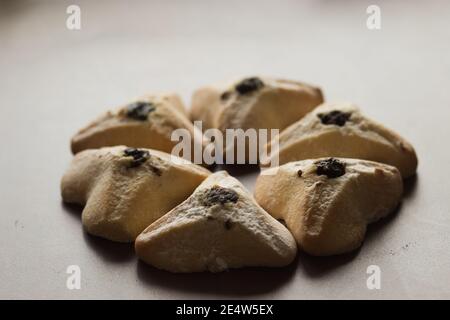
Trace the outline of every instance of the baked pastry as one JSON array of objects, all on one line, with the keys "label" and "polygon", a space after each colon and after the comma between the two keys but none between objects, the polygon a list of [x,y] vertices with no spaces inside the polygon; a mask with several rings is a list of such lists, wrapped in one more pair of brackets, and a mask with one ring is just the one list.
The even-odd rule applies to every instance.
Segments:
[{"label": "baked pastry", "polygon": [[189,114],[181,98],[178,94],[172,93],[162,93],[158,94],[149,94],[144,96],[145,99],[149,100],[154,99],[160,97],[162,97],[162,99],[167,101],[175,108],[180,112],[187,117],[189,117]]},{"label": "baked pastry", "polygon": [[[202,144],[201,134],[194,135],[195,130],[193,125],[186,116],[186,112],[179,96],[172,94],[166,94],[164,95],[147,95],[133,102],[114,111],[109,111],[105,114],[81,130],[72,138],[71,147],[74,154],[85,149],[98,148],[107,146],[124,145],[137,148],[150,148],[170,153],[178,141],[171,141],[171,135],[173,130],[183,128],[189,131],[192,140],[191,143],[197,143]],[[191,160],[189,155],[183,155],[186,159]]]},{"label": "baked pastry", "polygon": [[340,158],[320,158],[288,163],[279,167],[270,168],[258,177],[255,188],[255,198],[259,204],[273,216],[278,219],[283,219],[296,240],[299,247],[310,254],[320,256],[339,254],[354,250],[360,246],[364,238],[367,224],[375,221],[387,215],[396,208],[401,198],[403,187],[400,173],[395,167],[370,161]]},{"label": "baked pastry", "polygon": [[195,91],[192,98],[191,120],[201,120],[204,129],[217,128],[223,131],[230,128],[239,128],[246,129],[250,128],[283,129],[292,123],[301,118],[319,104],[323,102],[322,92],[319,88],[303,83],[294,81],[268,78],[250,77],[228,84],[217,86],[206,86]]},{"label": "baked pastry", "polygon": [[148,149],[138,149],[120,146],[86,150],[76,154],[69,168],[62,179],[61,186],[62,197],[65,202],[85,205],[82,214],[82,222],[86,230],[91,234],[112,240],[122,242],[134,241],[137,235],[149,225],[187,198],[204,179],[211,173],[207,170],[184,160],[159,151]]},{"label": "baked pastry", "polygon": [[297,250],[295,240],[286,228],[272,217],[259,206],[240,182],[222,170],[209,176],[195,191],[188,199],[152,224],[137,237],[135,244],[136,253],[145,262],[158,268],[173,272],[198,272],[205,271],[218,272],[231,268],[236,268],[248,266],[264,266],[275,267],[288,265],[294,258]]},{"label": "baked pastry", "polygon": [[[273,153],[272,157],[279,156],[279,164],[300,160],[324,157],[342,157],[364,159],[385,163],[397,167],[404,178],[415,174],[418,162],[414,148],[407,141],[391,130],[364,116],[356,105],[350,104],[341,104],[325,103],[317,108],[300,120],[290,126],[279,134],[279,154]],[[275,162],[271,157],[260,166],[268,166],[271,161]],[[271,149],[271,142],[266,147],[266,152]]]}]

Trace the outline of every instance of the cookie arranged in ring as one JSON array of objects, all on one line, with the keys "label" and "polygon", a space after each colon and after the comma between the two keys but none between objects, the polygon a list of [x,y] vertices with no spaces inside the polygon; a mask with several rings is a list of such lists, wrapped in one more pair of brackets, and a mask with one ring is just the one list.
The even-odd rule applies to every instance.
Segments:
[{"label": "cookie arranged in ring", "polygon": [[209,176],[194,192],[189,198],[144,230],[137,238],[135,244],[136,254],[145,262],[158,268],[173,272],[199,272],[203,271],[218,272],[231,268],[238,268],[248,266],[262,266],[275,267],[288,265],[295,258],[297,250],[295,240],[286,228],[272,217],[259,206],[240,182],[223,171],[219,171]]},{"label": "cookie arranged in ring", "polygon": [[251,77],[239,80],[230,84],[205,86],[195,91],[192,98],[191,120],[201,120],[204,129],[215,128],[222,130],[234,128],[277,129],[283,129],[303,116],[324,101],[320,88],[303,83],[294,81],[259,77]]},{"label": "cookie arranged in ring", "polygon": [[[418,162],[415,151],[411,144],[396,133],[380,124],[368,118],[362,114],[358,107],[352,104],[341,104],[325,103],[315,109],[303,118],[290,126],[280,133],[278,154],[274,152],[271,157],[279,156],[279,164],[300,160],[324,157],[342,157],[364,159],[388,164],[397,167],[405,179],[415,174]],[[269,158],[266,162],[261,163],[261,166],[268,166],[273,159]],[[272,142],[266,145],[266,150],[272,150]]]},{"label": "cookie arranged in ring", "polygon": [[296,240],[299,248],[312,255],[323,256],[339,254],[351,251],[359,247],[364,240],[367,224],[376,221],[394,211],[400,202],[403,190],[402,178],[397,168],[385,164],[363,160],[340,158],[320,158],[287,163],[282,166],[268,169],[258,177],[255,188],[255,198],[260,205],[275,218],[283,219]]},{"label": "cookie arranged in ring", "polygon": [[61,192],[64,202],[83,205],[82,222],[86,230],[91,234],[115,241],[124,242],[133,242],[137,235],[149,225],[187,198],[204,179],[210,174],[208,170],[184,160],[156,150],[131,148],[122,146],[85,150],[75,155],[69,168],[64,175],[61,182]]},{"label": "cookie arranged in ring", "polygon": [[197,143],[202,144],[201,134],[194,135],[195,130],[193,125],[187,117],[187,113],[179,97],[174,94],[164,94],[160,95],[147,95],[114,111],[109,111],[105,114],[81,130],[72,138],[71,147],[74,154],[83,150],[88,149],[119,145],[124,145],[137,148],[150,148],[170,153],[178,141],[171,141],[171,135],[174,130],[179,129],[186,129],[190,134],[193,143]]}]

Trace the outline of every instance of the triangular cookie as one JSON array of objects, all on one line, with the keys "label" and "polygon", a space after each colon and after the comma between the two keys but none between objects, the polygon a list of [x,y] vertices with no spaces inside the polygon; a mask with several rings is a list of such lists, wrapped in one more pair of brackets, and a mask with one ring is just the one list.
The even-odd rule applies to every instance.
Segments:
[{"label": "triangular cookie", "polygon": [[364,238],[367,224],[375,221],[387,215],[395,209],[401,198],[403,186],[399,171],[394,167],[379,163],[361,160],[340,158],[324,158],[320,159],[294,162],[270,169],[258,177],[255,188],[255,197],[258,203],[274,217],[278,219],[283,219],[295,238],[300,248],[313,255],[333,255],[350,251],[360,246]]},{"label": "triangular cookie", "polygon": [[191,119],[203,121],[203,129],[217,128],[222,130],[236,128],[246,129],[250,128],[283,129],[300,118],[324,101],[320,89],[304,83],[294,81],[257,77],[251,77],[238,80],[229,84],[206,86],[195,91],[192,98]]},{"label": "triangular cookie", "polygon": [[171,155],[151,149],[136,149],[122,146],[86,150],[76,154],[69,168],[62,179],[61,186],[62,197],[65,202],[85,205],[82,215],[82,221],[84,226],[89,233],[115,241],[125,242],[134,241],[137,235],[149,225],[187,198],[204,179],[211,173],[207,170],[182,159],[178,158],[176,163],[172,161]]},{"label": "triangular cookie", "polygon": [[[173,94],[167,94],[165,95],[147,95],[125,106],[121,107],[117,110],[108,112],[81,130],[72,138],[71,147],[74,154],[82,150],[107,146],[124,145],[137,148],[150,148],[170,153],[178,141],[171,141],[171,135],[174,129],[185,129],[190,133],[192,140],[192,144],[195,140],[200,145],[202,144],[201,133],[194,135],[195,130],[193,125],[186,116],[186,112],[179,97]],[[187,159],[192,160],[189,155],[184,155]]]},{"label": "triangular cookie", "polygon": [[[312,111],[302,119],[282,131],[279,137],[279,164],[306,159],[311,159],[330,156],[363,159],[380,162],[392,165],[398,168],[404,178],[415,174],[417,166],[417,159],[416,154],[411,144],[394,132],[364,116],[356,106],[351,104],[335,104],[325,103]],[[269,159],[261,166],[266,166],[274,159]],[[272,145],[268,144],[266,148],[270,149]]]},{"label": "triangular cookie", "polygon": [[158,268],[174,272],[197,272],[206,271],[217,272],[232,268],[236,268],[248,266],[267,266],[274,267],[287,265],[294,259],[297,250],[294,238],[284,226],[273,218],[259,206],[239,181],[228,175],[224,170],[211,175],[202,183],[188,199],[151,225],[137,237],[135,244],[137,254],[145,262]]}]

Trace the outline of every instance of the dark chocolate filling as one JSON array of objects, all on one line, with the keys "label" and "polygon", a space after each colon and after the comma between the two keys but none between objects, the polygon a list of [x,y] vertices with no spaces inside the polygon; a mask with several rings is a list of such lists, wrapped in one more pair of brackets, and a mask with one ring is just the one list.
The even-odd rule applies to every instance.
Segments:
[{"label": "dark chocolate filling", "polygon": [[325,114],[318,114],[318,116],[323,124],[327,125],[331,125],[344,126],[346,122],[350,119],[351,113],[346,113],[339,111],[335,110]]},{"label": "dark chocolate filling", "polygon": [[341,176],[345,174],[345,163],[342,162],[334,158],[329,158],[329,159],[317,161],[315,164],[317,168],[317,172],[316,170],[317,175],[325,175],[329,178],[336,178]]},{"label": "dark chocolate filling", "polygon": [[241,94],[246,94],[257,90],[263,87],[264,83],[259,78],[253,77],[251,78],[247,78],[238,83],[235,87],[236,91],[240,93]]},{"label": "dark chocolate filling", "polygon": [[133,148],[128,148],[124,150],[124,155],[128,157],[132,157],[133,159],[131,163],[130,167],[136,167],[144,163],[150,156],[149,152],[146,150],[139,149]]},{"label": "dark chocolate filling", "polygon": [[210,206],[215,204],[219,204],[223,205],[226,203],[230,202],[235,203],[238,201],[239,197],[237,193],[234,190],[217,186],[214,186],[206,192],[205,205]]},{"label": "dark chocolate filling", "polygon": [[156,109],[154,105],[152,103],[148,102],[136,102],[127,106],[126,111],[126,116],[133,119],[141,121],[143,121],[147,120],[148,116],[148,114],[152,112]]}]

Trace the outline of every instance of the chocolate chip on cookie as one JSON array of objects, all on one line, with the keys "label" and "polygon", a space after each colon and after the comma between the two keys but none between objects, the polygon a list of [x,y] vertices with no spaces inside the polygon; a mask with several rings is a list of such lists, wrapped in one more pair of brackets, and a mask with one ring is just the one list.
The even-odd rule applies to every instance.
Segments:
[{"label": "chocolate chip on cookie", "polygon": [[146,161],[150,157],[150,153],[146,150],[139,149],[133,148],[126,148],[124,151],[124,155],[127,157],[132,157],[133,159],[131,163],[130,167],[136,167],[140,165]]},{"label": "chocolate chip on cookie", "polygon": [[257,90],[263,87],[264,83],[259,78],[253,77],[251,78],[247,78],[238,83],[235,87],[236,91],[240,93],[241,94],[246,94]]},{"label": "chocolate chip on cookie", "polygon": [[327,125],[331,125],[344,126],[345,124],[349,119],[351,115],[351,113],[347,113],[335,110],[325,114],[318,114],[318,116],[323,124]]},{"label": "chocolate chip on cookie", "polygon": [[316,170],[317,175],[325,175],[329,178],[336,178],[341,176],[345,174],[345,163],[342,162],[334,158],[329,158],[329,159],[317,161],[315,164],[317,168],[317,172]]},{"label": "chocolate chip on cookie", "polygon": [[234,190],[217,186],[213,186],[212,188],[207,191],[205,199],[205,205],[209,206],[220,203],[222,205],[229,202],[235,203],[238,201],[239,197],[237,193]]},{"label": "chocolate chip on cookie", "polygon": [[147,120],[148,116],[148,114],[152,112],[156,109],[153,103],[139,101],[128,105],[126,109],[126,116],[133,119],[143,121]]}]

